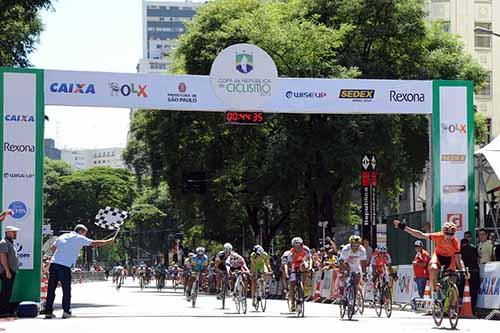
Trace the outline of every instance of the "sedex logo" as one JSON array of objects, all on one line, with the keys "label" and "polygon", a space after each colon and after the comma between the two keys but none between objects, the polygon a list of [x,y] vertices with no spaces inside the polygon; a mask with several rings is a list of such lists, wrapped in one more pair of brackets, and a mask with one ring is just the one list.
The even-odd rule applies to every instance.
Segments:
[{"label": "sedex logo", "polygon": [[425,102],[425,94],[423,93],[405,93],[399,92],[392,90],[390,90],[390,100],[391,102],[402,103],[421,103]]},{"label": "sedex logo", "polygon": [[373,99],[375,94],[375,90],[373,89],[341,89],[339,94],[339,98],[343,99],[362,100],[369,100]]}]

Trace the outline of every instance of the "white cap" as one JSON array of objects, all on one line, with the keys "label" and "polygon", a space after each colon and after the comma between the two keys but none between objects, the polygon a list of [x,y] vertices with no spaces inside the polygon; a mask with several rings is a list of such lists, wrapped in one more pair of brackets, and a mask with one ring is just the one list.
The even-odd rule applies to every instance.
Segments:
[{"label": "white cap", "polygon": [[5,228],[5,232],[15,232],[20,231],[20,229],[16,227],[12,226],[6,226]]}]

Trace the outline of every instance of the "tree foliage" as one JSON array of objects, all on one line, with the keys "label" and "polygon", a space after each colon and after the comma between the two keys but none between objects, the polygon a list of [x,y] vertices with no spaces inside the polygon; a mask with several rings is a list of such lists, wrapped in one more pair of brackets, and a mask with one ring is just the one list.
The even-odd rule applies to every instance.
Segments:
[{"label": "tree foliage", "polygon": [[[270,115],[265,127],[227,127],[220,114],[142,110],[135,114],[131,127],[132,143],[128,148],[127,161],[140,174],[151,175],[153,184],[166,181],[184,227],[188,229],[203,223],[203,236],[220,241],[231,239],[239,243],[242,239],[242,232],[249,229],[256,239],[261,232],[266,246],[278,231],[289,237],[294,232],[308,235],[309,241],[316,242],[318,229],[317,221],[327,219],[332,223],[351,223],[360,219],[353,214],[352,193],[358,188],[360,156],[368,151],[378,155],[381,190],[394,200],[402,183],[415,181],[420,177],[428,157],[428,117],[403,115]],[[487,74],[471,57],[465,54],[461,42],[428,22],[421,0],[307,0],[273,1],[249,0],[216,0],[203,5],[181,40],[173,59],[177,73],[208,74],[212,63],[219,52],[229,45],[244,42],[258,45],[274,58],[281,76],[298,77],[404,79],[468,79],[480,84]],[[183,192],[183,175],[202,170],[207,176],[208,192],[201,195]],[[135,157],[138,146],[141,153]]]}]

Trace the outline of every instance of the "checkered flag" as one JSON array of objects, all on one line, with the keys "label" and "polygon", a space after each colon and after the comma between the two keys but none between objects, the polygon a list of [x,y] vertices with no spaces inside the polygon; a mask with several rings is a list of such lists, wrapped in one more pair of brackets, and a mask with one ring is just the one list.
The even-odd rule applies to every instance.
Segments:
[{"label": "checkered flag", "polygon": [[114,231],[118,231],[125,220],[128,216],[128,212],[117,209],[115,208],[107,207],[104,209],[100,209],[97,215],[96,214],[96,219],[95,224],[100,227],[106,229]]}]

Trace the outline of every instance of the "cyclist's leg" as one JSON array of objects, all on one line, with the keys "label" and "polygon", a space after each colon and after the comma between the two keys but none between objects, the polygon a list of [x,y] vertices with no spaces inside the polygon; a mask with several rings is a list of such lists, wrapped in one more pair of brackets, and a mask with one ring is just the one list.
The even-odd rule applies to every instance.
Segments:
[{"label": "cyclist's leg", "polygon": [[256,292],[256,286],[257,276],[258,272],[253,272],[251,276],[251,297],[254,298],[255,298]]},{"label": "cyclist's leg", "polygon": [[436,254],[433,254],[429,265],[430,281],[432,291],[435,292],[437,291],[437,285],[438,277],[440,269],[440,266],[438,258]]},{"label": "cyclist's leg", "polygon": [[296,274],[292,272],[290,275],[290,290],[289,295],[290,301],[292,305],[292,310],[294,311],[296,307],[295,301],[295,297],[296,279]]}]

